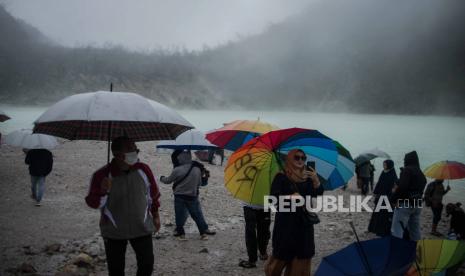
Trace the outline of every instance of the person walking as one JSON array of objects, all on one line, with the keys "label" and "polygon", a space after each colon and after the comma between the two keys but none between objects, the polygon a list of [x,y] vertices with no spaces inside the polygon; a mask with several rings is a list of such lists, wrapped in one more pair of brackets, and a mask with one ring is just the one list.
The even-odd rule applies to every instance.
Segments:
[{"label": "person walking", "polygon": [[216,235],[214,231],[209,230],[208,225],[205,221],[198,196],[199,196],[199,188],[202,184],[202,170],[198,162],[192,162],[191,151],[183,151],[177,155],[177,160],[180,164],[174,168],[169,177],[161,176],[160,181],[165,184],[169,184],[173,183],[174,202],[175,214],[176,228],[173,235],[181,240],[186,240],[185,235],[184,226],[189,214],[195,222],[198,228],[202,240],[206,240],[208,239],[207,235]]},{"label": "person walking", "polygon": [[442,202],[445,194],[451,190],[449,185],[446,190],[441,179],[437,179],[432,182],[428,184],[427,188],[426,188],[424,197],[425,199],[425,203],[431,207],[433,215],[433,220],[432,225],[431,234],[435,236],[443,236],[440,232],[437,231],[437,226],[441,219],[444,206]]},{"label": "person walking", "polygon": [[284,172],[276,175],[272,183],[270,195],[276,197],[290,197],[299,198],[305,202],[304,206],[296,208],[295,212],[280,212],[279,207],[275,217],[275,221],[272,238],[272,255],[268,260],[265,266],[265,274],[268,276],[280,276],[285,270],[285,275],[290,276],[309,276],[311,272],[311,260],[315,253],[314,230],[313,224],[316,223],[308,218],[309,213],[305,206],[309,200],[309,196],[314,197],[323,194],[323,188],[315,171],[312,167],[305,168],[306,155],[301,149],[294,149],[289,152],[286,158]]},{"label": "person walking", "polygon": [[26,152],[25,162],[29,167],[29,171],[31,178],[31,196],[34,201],[35,199],[35,206],[41,206],[41,202],[44,194],[45,188],[45,180],[52,170],[53,166],[53,155],[49,150],[45,149],[31,149]]},{"label": "person walking", "polygon": [[426,179],[420,168],[419,159],[415,150],[406,154],[404,158],[404,166],[401,170],[399,180],[399,184],[394,188],[393,197],[396,207],[394,211],[392,224],[391,227],[391,232],[393,236],[400,238],[404,238],[404,230],[408,230],[410,240],[417,241],[421,239],[420,218],[422,207],[421,201],[426,183]]},{"label": "person walking", "polygon": [[99,169],[92,176],[89,192],[85,199],[88,206],[95,209],[101,209],[100,230],[103,237],[109,276],[124,276],[126,248],[128,241],[136,254],[137,266],[137,276],[147,276],[153,273],[154,260],[152,234],[160,229],[159,205],[159,190],[152,172],[149,166],[139,161],[138,156],[139,151],[134,141],[127,137],[119,137],[113,140],[111,147],[113,158],[110,163]]}]

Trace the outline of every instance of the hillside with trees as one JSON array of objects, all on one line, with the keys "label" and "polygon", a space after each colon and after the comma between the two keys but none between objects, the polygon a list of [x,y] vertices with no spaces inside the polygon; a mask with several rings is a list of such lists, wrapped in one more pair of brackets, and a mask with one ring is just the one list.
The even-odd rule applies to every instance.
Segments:
[{"label": "hillside with trees", "polygon": [[134,91],[166,104],[180,108],[229,108],[298,110],[340,112],[465,115],[463,104],[465,100],[465,30],[463,22],[464,0],[408,0],[404,1],[336,0],[314,2],[298,15],[278,24],[271,25],[265,32],[220,46],[195,52],[184,50],[156,50],[149,52],[132,52],[119,46],[71,48],[63,47],[44,37],[37,29],[10,15],[0,6],[0,101],[20,103],[49,103],[75,93],[107,89],[112,81],[117,91]]}]

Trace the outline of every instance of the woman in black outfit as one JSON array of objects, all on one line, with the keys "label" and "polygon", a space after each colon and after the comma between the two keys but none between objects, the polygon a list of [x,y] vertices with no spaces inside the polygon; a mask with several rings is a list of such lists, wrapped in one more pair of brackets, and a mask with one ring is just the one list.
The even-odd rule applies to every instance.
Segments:
[{"label": "woman in black outfit", "polygon": [[[303,276],[310,275],[311,269],[311,258],[315,255],[314,232],[313,225],[307,224],[303,218],[305,212],[304,207],[298,207],[296,212],[279,212],[279,207],[275,217],[275,222],[273,231],[272,242],[273,249],[272,254],[265,267],[265,272],[267,276],[274,276],[281,275],[284,269],[286,275],[290,276],[294,275]],[[305,169],[306,154],[301,150],[297,149],[289,152],[286,159],[284,173],[278,173],[273,181],[270,194],[275,197],[284,196],[300,196],[304,197],[310,196],[315,197],[323,193],[323,188],[320,184],[318,177],[314,169]]]},{"label": "woman in black outfit", "polygon": [[[381,196],[387,196],[387,198],[390,198],[393,188],[398,179],[394,166],[394,162],[391,160],[385,160],[383,163],[383,171],[380,176],[375,188],[373,192],[375,195],[375,205],[377,205],[379,200]],[[390,235],[393,213],[385,209],[382,209],[378,212],[373,212],[368,228],[368,231],[374,233],[379,236],[385,236]]]}]

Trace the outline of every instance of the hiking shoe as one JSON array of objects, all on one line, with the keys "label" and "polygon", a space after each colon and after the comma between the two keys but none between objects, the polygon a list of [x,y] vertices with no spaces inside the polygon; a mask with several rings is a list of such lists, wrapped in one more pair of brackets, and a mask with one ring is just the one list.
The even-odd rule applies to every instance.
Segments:
[{"label": "hiking shoe", "polygon": [[209,235],[214,235],[217,233],[214,231],[212,231],[208,229],[204,232],[204,234]]},{"label": "hiking shoe", "polygon": [[187,241],[187,239],[184,234],[180,235],[175,237],[180,241]]},{"label": "hiking shoe", "polygon": [[174,238],[175,237],[183,236],[186,235],[175,230],[173,233]]},{"label": "hiking shoe", "polygon": [[201,240],[208,240],[208,236],[206,234],[202,234],[200,237]]},{"label": "hiking shoe", "polygon": [[245,268],[256,268],[256,264],[254,262],[250,262],[245,260],[241,260],[239,263],[239,266]]}]

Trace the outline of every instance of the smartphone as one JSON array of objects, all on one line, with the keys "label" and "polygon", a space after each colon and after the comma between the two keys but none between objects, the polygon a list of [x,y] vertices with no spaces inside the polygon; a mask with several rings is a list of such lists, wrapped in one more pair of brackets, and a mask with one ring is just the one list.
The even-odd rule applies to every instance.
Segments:
[{"label": "smartphone", "polygon": [[307,168],[313,168],[311,169],[315,170],[315,161],[308,161],[306,164]]}]

